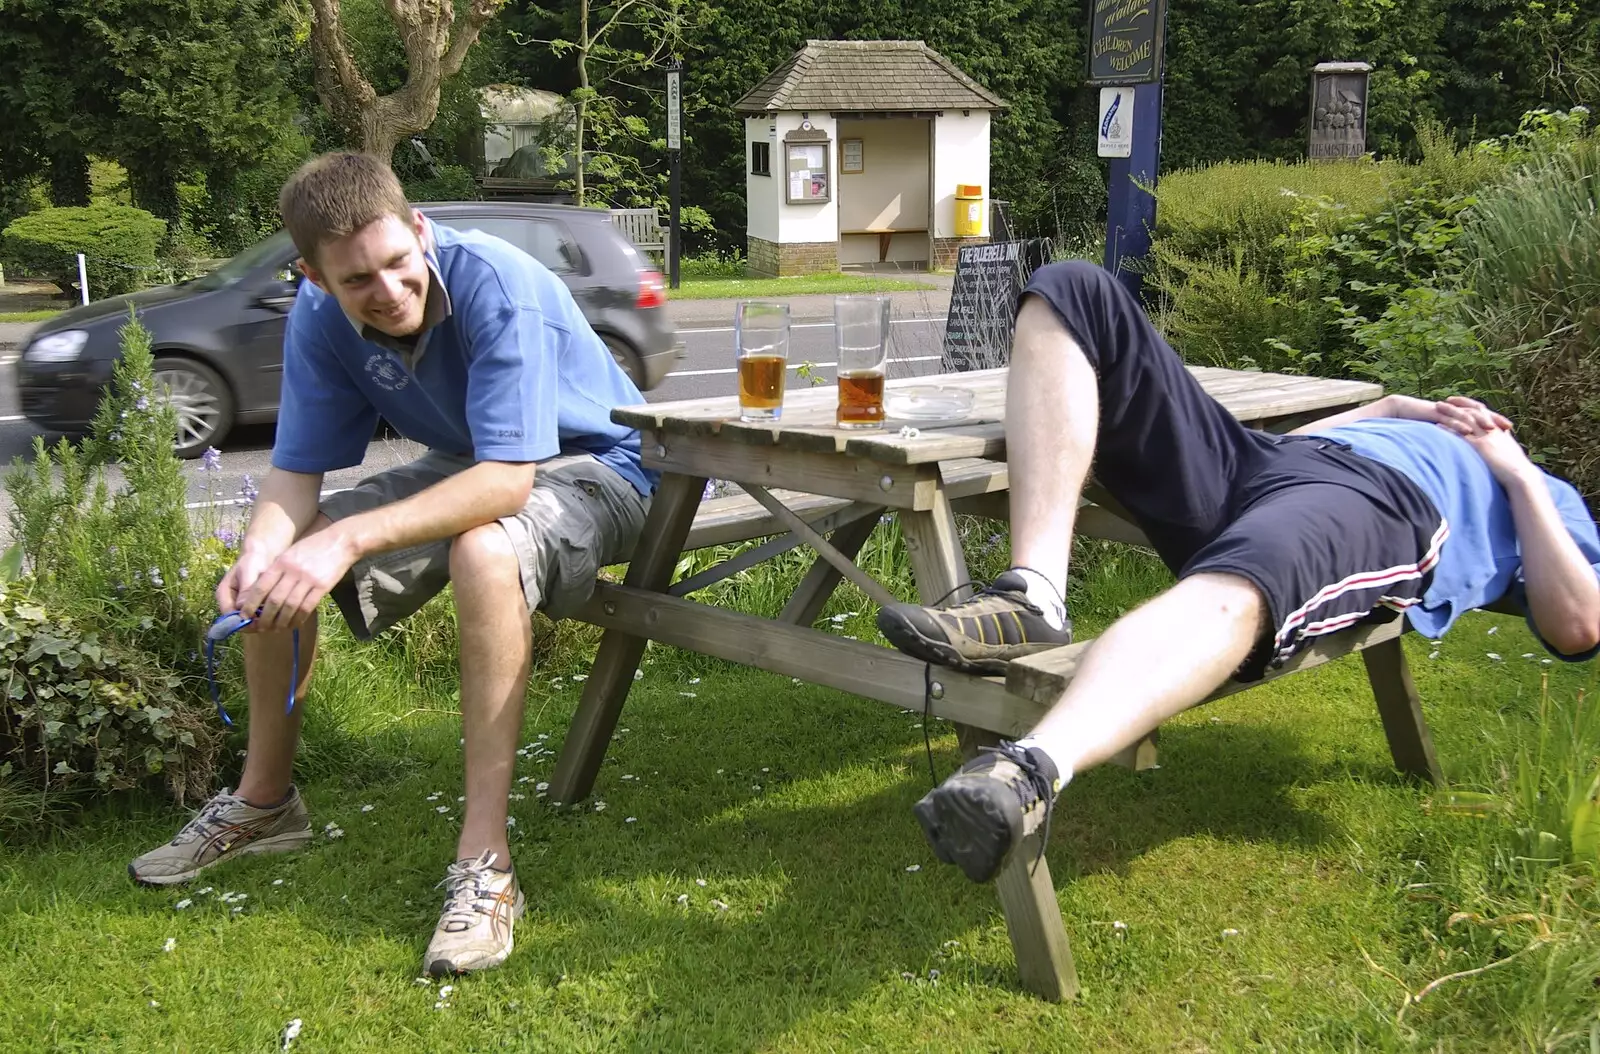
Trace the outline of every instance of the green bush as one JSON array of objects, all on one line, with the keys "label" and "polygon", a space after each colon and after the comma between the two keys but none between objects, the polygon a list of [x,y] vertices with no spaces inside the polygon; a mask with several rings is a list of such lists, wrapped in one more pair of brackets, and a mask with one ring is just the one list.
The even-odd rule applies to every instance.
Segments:
[{"label": "green bush", "polygon": [[1590,137],[1549,153],[1482,197],[1467,219],[1462,236],[1467,255],[1475,260],[1470,272],[1470,316],[1484,342],[1509,354],[1506,411],[1518,421],[1521,440],[1592,498],[1600,495],[1600,138]]},{"label": "green bush", "polygon": [[64,291],[78,288],[76,253],[84,253],[91,297],[98,298],[130,291],[160,280],[157,254],[167,227],[164,221],[135,207],[98,203],[89,206],[41,209],[17,218],[0,233],[0,258],[19,272],[50,279]]},{"label": "green bush", "polygon": [[[194,653],[209,621],[212,588],[222,571],[220,551],[198,543],[186,509],[187,484],[182,463],[171,451],[177,418],[158,396],[151,372],[149,333],[133,317],[123,330],[123,350],[81,453],[63,438],[52,451],[36,436],[32,462],[15,461],[3,481],[13,500],[12,533],[25,557],[31,589],[47,606],[97,626],[105,637],[150,656],[167,667],[194,676],[202,671]],[[115,464],[122,482],[113,494],[106,469]]]},{"label": "green bush", "polygon": [[9,688],[0,706],[0,773],[12,798],[21,790],[46,793],[123,790],[158,781],[179,801],[209,793],[221,736],[208,708],[195,705],[182,690],[180,678],[132,652],[112,646],[71,618],[54,614],[13,588],[0,587],[0,668],[6,672]]},{"label": "green bush", "polygon": [[1282,271],[1282,248],[1278,241],[1289,229],[1304,199],[1325,199],[1338,211],[1365,212],[1383,200],[1391,183],[1404,175],[1404,166],[1391,163],[1250,161],[1225,163],[1163,175],[1156,190],[1157,217],[1152,254],[1156,267],[1167,266],[1183,272],[1192,260],[1223,266],[1235,264],[1273,280]]},{"label": "green bush", "polygon": [[408,180],[403,183],[408,200],[415,202],[461,201],[472,201],[480,198],[480,191],[475,178],[467,168],[459,165],[440,165],[437,174],[418,179]]},{"label": "green bush", "polygon": [[[0,579],[9,580],[0,609],[0,644],[12,671],[10,692],[0,703],[0,756],[34,788],[60,789],[69,777],[85,790],[130,788],[160,774],[178,797],[206,794],[222,738],[205,687],[203,661],[197,650],[213,615],[213,590],[229,555],[214,535],[198,541],[186,507],[187,481],[171,446],[177,419],[156,393],[148,332],[132,316],[122,332],[124,348],[81,453],[63,438],[52,451],[37,437],[33,462],[15,461],[4,480],[13,502],[10,518],[15,543]],[[114,464],[121,478],[114,493],[108,471]]]}]

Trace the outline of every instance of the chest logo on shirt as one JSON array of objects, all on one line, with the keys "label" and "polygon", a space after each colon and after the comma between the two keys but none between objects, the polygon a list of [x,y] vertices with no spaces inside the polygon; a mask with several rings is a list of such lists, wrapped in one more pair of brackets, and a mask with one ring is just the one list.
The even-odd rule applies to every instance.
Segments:
[{"label": "chest logo on shirt", "polygon": [[372,353],[365,364],[366,372],[375,384],[386,390],[397,391],[407,386],[411,378],[395,360],[384,353]]}]

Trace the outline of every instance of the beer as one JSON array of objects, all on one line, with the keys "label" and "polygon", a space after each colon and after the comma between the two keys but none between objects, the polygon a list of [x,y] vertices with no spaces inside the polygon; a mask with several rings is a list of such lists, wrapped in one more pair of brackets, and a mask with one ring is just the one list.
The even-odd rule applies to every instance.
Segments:
[{"label": "beer", "polygon": [[881,426],[885,417],[883,404],[884,374],[877,370],[839,371],[838,376],[838,395],[837,424],[844,428],[867,428]]},{"label": "beer", "polygon": [[738,379],[740,407],[745,410],[774,411],[781,405],[783,393],[787,358],[776,355],[747,355],[738,358]]}]

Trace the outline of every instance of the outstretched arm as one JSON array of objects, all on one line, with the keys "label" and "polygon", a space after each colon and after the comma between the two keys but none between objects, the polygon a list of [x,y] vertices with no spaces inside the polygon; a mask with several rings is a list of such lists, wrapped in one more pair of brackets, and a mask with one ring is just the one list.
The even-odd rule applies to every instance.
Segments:
[{"label": "outstretched arm", "polygon": [[1521,554],[1528,612],[1541,637],[1557,652],[1568,656],[1585,654],[1600,644],[1600,579],[1568,530],[1550,492],[1544,474],[1530,460],[1508,427],[1498,427],[1490,418],[1495,416],[1474,401],[1458,398],[1451,401],[1452,410],[1441,423],[1463,437],[1484,460],[1509,497]]}]

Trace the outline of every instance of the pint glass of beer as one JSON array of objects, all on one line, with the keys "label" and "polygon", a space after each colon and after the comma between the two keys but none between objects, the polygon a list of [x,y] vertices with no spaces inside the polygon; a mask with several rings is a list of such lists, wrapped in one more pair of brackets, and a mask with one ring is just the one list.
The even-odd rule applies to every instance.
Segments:
[{"label": "pint glass of beer", "polygon": [[740,420],[748,422],[771,422],[780,419],[790,341],[790,317],[788,304],[742,301],[736,307],[735,331],[737,356]]},{"label": "pint glass of beer", "polygon": [[865,296],[840,296],[835,298],[835,334],[837,357],[838,404],[836,422],[840,428],[853,429],[881,428],[885,417],[883,397],[890,328],[890,299],[885,296]]}]

